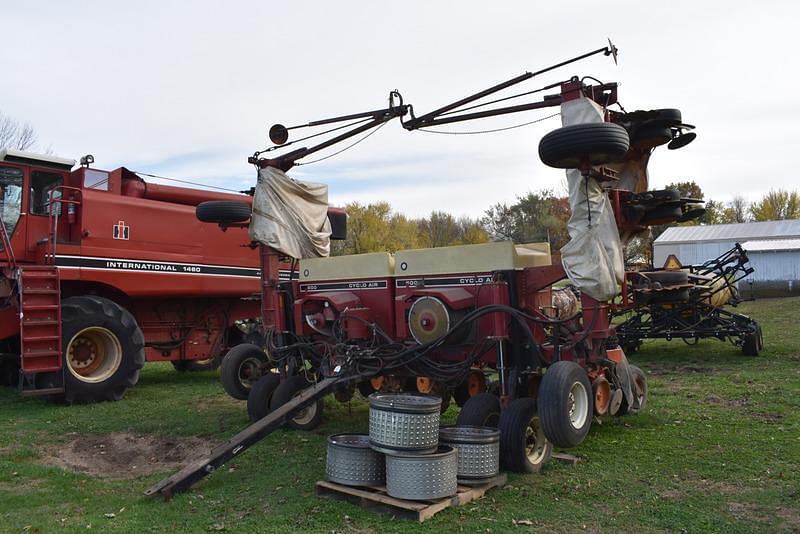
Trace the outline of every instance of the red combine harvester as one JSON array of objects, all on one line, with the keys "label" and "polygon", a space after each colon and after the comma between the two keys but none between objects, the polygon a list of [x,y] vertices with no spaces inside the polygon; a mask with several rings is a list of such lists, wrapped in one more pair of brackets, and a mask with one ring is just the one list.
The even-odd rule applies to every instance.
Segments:
[{"label": "red combine harvester", "polygon": [[94,158],[88,155],[77,169],[73,160],[9,150],[0,151],[0,364],[4,383],[19,386],[23,393],[80,402],[118,399],[134,384],[145,361],[171,361],[179,371],[214,367],[228,348],[248,340],[246,322],[258,321],[260,262],[246,231],[208,232],[208,227],[196,219],[196,205],[211,200],[237,206],[249,214],[250,197],[149,183],[125,167],[109,172],[89,167]]},{"label": "red combine harvester", "polygon": [[[396,90],[389,94],[389,108],[320,120],[296,127],[272,126],[269,135],[275,145],[249,159],[259,170],[252,217],[239,219],[255,234],[269,219],[258,206],[287,188],[309,190],[317,185],[292,181],[284,174],[304,157],[398,118],[408,130],[559,106],[564,126],[546,135],[539,144],[540,159],[548,166],[567,169],[572,215],[568,227],[572,241],[553,256],[547,243],[515,244],[508,242],[326,258],[300,254],[270,232],[261,240],[264,346],[241,349],[268,356],[270,369],[254,384],[247,401],[253,425],[145,493],[169,496],[188,487],[283,424],[307,430],[319,424],[325,395],[331,393],[344,402],[358,389],[363,392],[411,390],[454,398],[462,405],[458,424],[499,426],[501,434],[501,461],[508,470],[535,472],[548,460],[553,445],[573,448],[585,439],[595,415],[620,415],[642,411],[648,398],[644,373],[628,362],[609,319],[615,297],[626,283],[621,251],[624,242],[653,225],[702,216],[701,200],[682,198],[675,191],[648,191],[647,162],[655,147],[682,148],[696,136],[675,108],[627,112],[617,104],[617,84],[574,77],[527,92],[478,104],[479,99],[594,54],[616,55],[616,49],[610,45],[534,73],[527,73],[419,117]],[[289,146],[289,129],[327,125],[343,121],[349,124],[320,132],[336,135],[312,147],[299,148],[268,160],[260,155]],[[552,284],[568,277],[580,294],[580,307],[554,306]],[[534,102],[476,111],[479,107],[550,90],[558,91]],[[286,254],[297,258],[298,279],[280,282],[278,265]],[[314,224],[304,221],[310,242],[326,229],[319,217]],[[303,239],[294,232],[283,240]],[[281,224],[296,223],[287,216]]]}]

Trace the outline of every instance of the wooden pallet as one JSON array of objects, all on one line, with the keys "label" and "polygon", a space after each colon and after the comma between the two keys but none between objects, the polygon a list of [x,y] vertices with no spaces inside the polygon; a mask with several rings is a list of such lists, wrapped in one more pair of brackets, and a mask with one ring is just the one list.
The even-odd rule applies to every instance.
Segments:
[{"label": "wooden pallet", "polygon": [[387,495],[385,486],[373,487],[352,487],[325,481],[317,481],[316,486],[317,497],[340,500],[344,500],[370,510],[388,514],[400,518],[416,520],[420,523],[432,517],[440,511],[453,506],[459,506],[482,497],[488,490],[505,484],[507,480],[507,475],[502,473],[478,486],[469,486],[459,485],[456,495],[435,500],[417,501],[398,499]]}]

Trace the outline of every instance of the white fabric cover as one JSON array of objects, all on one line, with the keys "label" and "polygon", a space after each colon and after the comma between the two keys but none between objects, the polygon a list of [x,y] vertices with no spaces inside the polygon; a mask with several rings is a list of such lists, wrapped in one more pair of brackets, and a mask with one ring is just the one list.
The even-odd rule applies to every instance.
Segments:
[{"label": "white fabric cover", "polygon": [[281,170],[269,167],[260,170],[253,202],[253,210],[249,231],[251,238],[288,256],[298,259],[329,256],[331,227],[327,217],[328,203],[328,187],[323,184],[304,182],[291,179]]},{"label": "white fabric cover", "polygon": [[[599,301],[609,300],[617,294],[624,275],[624,264],[622,247],[611,204],[606,193],[602,190],[599,183],[591,178],[586,181],[578,169],[568,169],[567,176],[571,214],[567,227],[571,240],[561,249],[562,263],[569,278],[577,288]],[[564,102],[561,107],[562,123],[565,126],[584,123],[603,122],[603,109],[586,97]]]}]

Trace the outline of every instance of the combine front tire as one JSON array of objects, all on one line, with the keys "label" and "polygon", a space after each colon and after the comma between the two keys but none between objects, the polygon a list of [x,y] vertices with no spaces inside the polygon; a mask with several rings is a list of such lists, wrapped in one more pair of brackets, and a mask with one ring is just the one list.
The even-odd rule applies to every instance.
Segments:
[{"label": "combine front tire", "polygon": [[220,379],[224,389],[231,397],[240,400],[247,399],[251,389],[255,383],[262,375],[262,371],[267,362],[267,358],[263,350],[256,345],[248,344],[240,344],[229,350],[221,362]]},{"label": "combine front tire", "polygon": [[559,361],[549,367],[543,376],[538,395],[538,405],[542,426],[548,439],[560,447],[574,447],[581,443],[588,433],[592,421],[594,396],[586,373],[577,363],[570,361]]},{"label": "combine front tire", "polygon": [[[270,404],[270,410],[273,411],[285,404],[298,395],[304,390],[312,385],[304,377],[299,375],[294,375],[279,384],[272,397]],[[323,399],[320,399],[298,412],[287,424],[291,428],[299,430],[313,430],[321,423],[324,404]]]},{"label": "combine front tire", "polygon": [[144,362],[144,337],[133,316],[126,310],[111,300],[94,296],[67,297],[62,303],[62,334],[65,371],[65,400],[69,403],[82,403],[121,399],[127,389],[135,385]]},{"label": "combine front tire", "polygon": [[173,360],[172,364],[175,369],[180,372],[191,372],[215,370],[221,365],[221,357],[216,357],[200,360]]},{"label": "combine front tire", "polygon": [[518,472],[537,473],[550,458],[553,445],[546,437],[537,412],[537,400],[529,397],[524,397],[514,401],[503,411],[499,421],[500,437],[500,450],[501,462],[506,469]]}]

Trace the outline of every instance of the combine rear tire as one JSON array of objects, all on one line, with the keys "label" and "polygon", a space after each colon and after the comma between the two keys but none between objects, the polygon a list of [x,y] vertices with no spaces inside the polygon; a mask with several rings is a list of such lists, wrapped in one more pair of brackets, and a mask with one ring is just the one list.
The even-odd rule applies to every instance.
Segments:
[{"label": "combine rear tire", "polygon": [[497,428],[500,419],[501,409],[499,398],[493,394],[484,392],[471,397],[465,402],[458,415],[456,424],[460,426],[481,426]]},{"label": "combine rear tire", "polygon": [[196,215],[197,219],[203,222],[228,224],[246,222],[251,218],[251,207],[247,203],[235,201],[205,201],[196,206]]},{"label": "combine rear tire", "polygon": [[542,425],[547,438],[559,447],[575,447],[584,440],[591,426],[593,411],[593,399],[592,388],[586,373],[577,363],[570,361],[559,361],[549,367],[545,373],[540,386],[538,396],[538,407]]},{"label": "combine rear tire", "polygon": [[502,465],[507,469],[518,472],[537,473],[551,456],[553,444],[547,440],[537,413],[537,400],[529,397],[524,397],[514,401],[503,411],[499,421],[500,437],[500,453]]},{"label": "combine rear tire", "polygon": [[631,385],[633,397],[633,404],[629,405],[628,401],[624,396],[619,410],[618,415],[633,414],[639,413],[643,411],[647,403],[648,389],[646,376],[642,370],[638,367],[633,365],[629,365],[630,375],[632,380]]},{"label": "combine rear tire", "polygon": [[224,389],[231,397],[240,400],[247,399],[252,386],[262,375],[262,370],[268,360],[262,349],[255,345],[249,344],[241,344],[230,349],[222,360],[220,379]]},{"label": "combine rear tire", "polygon": [[257,380],[254,384],[247,398],[247,410],[250,421],[255,422],[266,416],[270,411],[270,406],[273,395],[280,382],[280,376],[276,373],[270,372]]},{"label": "combine rear tire", "polygon": [[[273,411],[285,404],[298,395],[311,385],[304,376],[296,375],[288,378],[279,384],[274,393],[270,405],[270,410]],[[313,430],[321,423],[324,404],[323,399],[319,399],[296,414],[287,424],[291,428],[299,430]]]},{"label": "combine rear tire", "polygon": [[81,296],[66,298],[62,303],[62,336],[65,371],[65,400],[69,403],[83,403],[121,399],[128,388],[136,384],[145,359],[144,352],[144,337],[133,316],[126,310],[114,302],[105,298],[93,296]]},{"label": "combine rear tire", "polygon": [[563,127],[546,134],[539,143],[539,155],[542,162],[550,167],[567,169],[572,168],[580,168],[582,164],[600,165],[621,160],[629,150],[630,143],[629,136],[624,127],[616,124],[606,122],[579,124]]},{"label": "combine rear tire", "polygon": [[173,360],[172,364],[175,369],[180,372],[212,371],[216,369],[220,366],[222,358],[218,356],[216,357],[200,360]]}]

